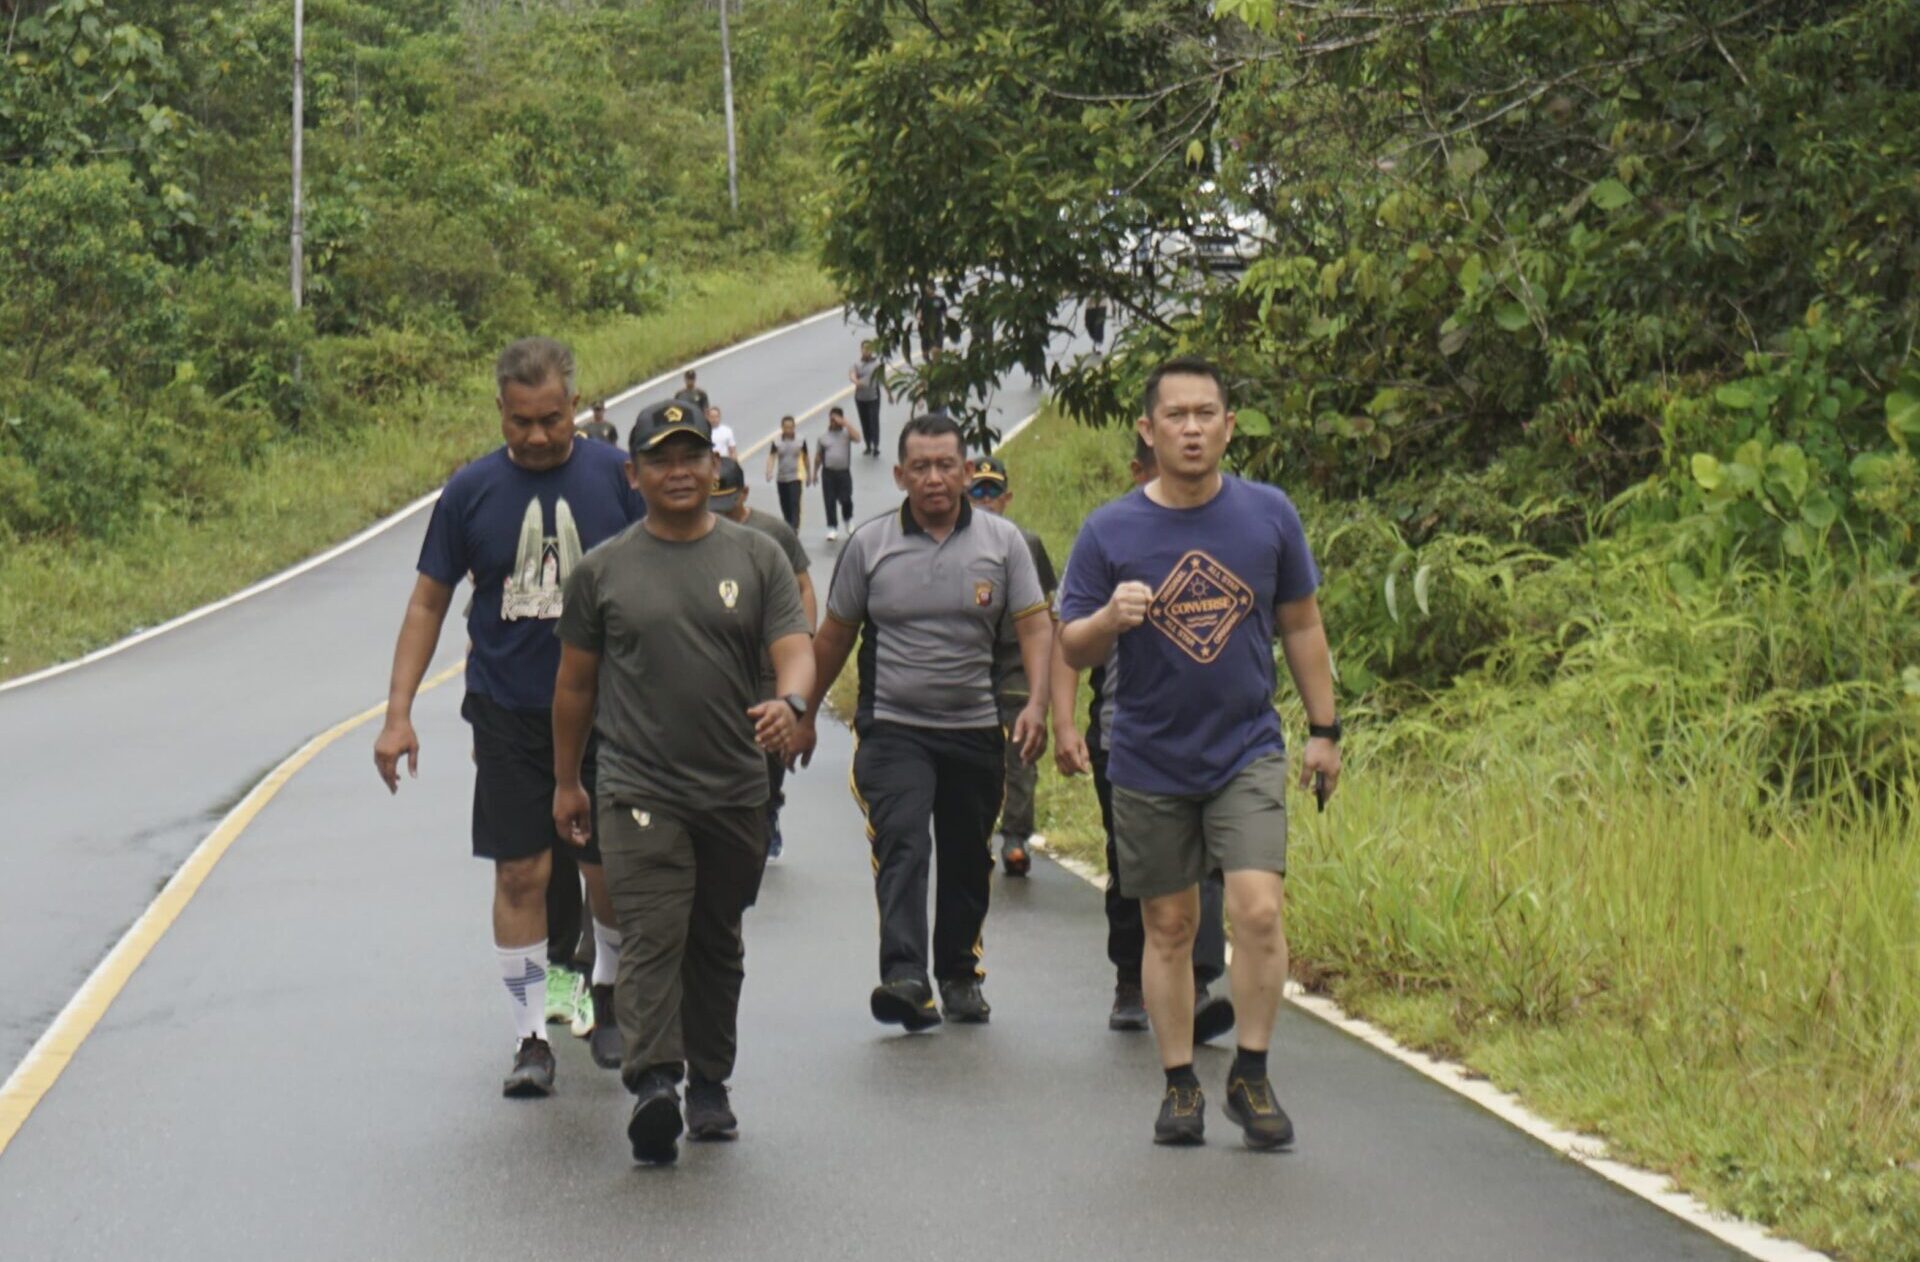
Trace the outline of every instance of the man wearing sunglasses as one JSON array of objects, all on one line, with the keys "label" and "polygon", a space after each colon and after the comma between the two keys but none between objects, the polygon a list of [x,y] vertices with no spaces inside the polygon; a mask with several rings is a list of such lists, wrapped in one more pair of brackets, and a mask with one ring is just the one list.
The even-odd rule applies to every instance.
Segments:
[{"label": "man wearing sunglasses", "polygon": [[[1000,819],[1000,853],[1004,871],[1010,876],[1025,877],[1031,869],[1030,839],[1034,830],[1034,803],[1039,768],[1021,758],[1017,749],[1009,747],[1006,758],[1005,796]],[[1032,690],[1020,659],[1018,637],[1010,623],[1001,626],[994,656],[994,688],[1003,726],[1010,728],[1031,700]],[[984,456],[975,462],[968,493],[973,506],[1003,517],[1014,496],[1005,462],[995,456]],[[1057,585],[1055,571],[1042,539],[1034,532],[1014,522],[1025,541],[1050,608]]]}]

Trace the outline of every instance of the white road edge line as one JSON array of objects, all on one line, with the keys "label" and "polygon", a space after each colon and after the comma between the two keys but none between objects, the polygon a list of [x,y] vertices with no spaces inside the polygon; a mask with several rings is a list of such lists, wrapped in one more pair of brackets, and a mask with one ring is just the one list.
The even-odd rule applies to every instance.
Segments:
[{"label": "white road edge line", "polygon": [[[440,492],[434,490],[342,542],[287,569],[259,581],[235,593],[66,662],[60,663],[0,684],[0,693],[38,683],[115,655],[277,587],[312,570],[386,532],[437,500]],[[619,405],[682,374],[687,369],[697,369],[725,357],[845,312],[844,307],[834,307],[715,351],[652,378],[607,399],[609,405]],[[576,419],[587,418],[591,413],[583,411]]]},{"label": "white road edge line", "polygon": [[[1347,1013],[1334,1002],[1308,993],[1295,982],[1288,982],[1285,996],[1296,1008],[1358,1040],[1474,1104],[1541,1143],[1628,1192],[1760,1262],[1834,1262],[1829,1256],[1794,1241],[1774,1236],[1756,1224],[1716,1211],[1666,1178],[1610,1158],[1605,1141],[1561,1128],[1528,1109],[1518,1098],[1458,1064],[1405,1047],[1382,1029]],[[1051,848],[1043,834],[1034,834],[1029,843],[1063,869],[1104,891],[1106,875],[1088,864]]]}]

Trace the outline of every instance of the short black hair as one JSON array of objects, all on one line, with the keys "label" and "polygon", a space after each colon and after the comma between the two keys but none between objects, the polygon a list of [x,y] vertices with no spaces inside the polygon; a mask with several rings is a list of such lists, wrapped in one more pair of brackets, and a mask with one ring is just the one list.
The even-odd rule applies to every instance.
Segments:
[{"label": "short black hair", "polygon": [[937,438],[947,435],[954,436],[964,458],[966,443],[961,427],[952,417],[941,411],[913,417],[900,431],[898,442],[898,459],[904,462],[908,440],[914,436]]},{"label": "short black hair", "polygon": [[845,414],[842,406],[836,405],[831,407],[829,412],[830,416],[839,416],[844,417]]},{"label": "short black hair", "polygon": [[1151,418],[1156,405],[1159,387],[1164,378],[1171,375],[1206,376],[1214,382],[1219,392],[1223,408],[1230,408],[1229,390],[1220,368],[1207,359],[1197,356],[1178,356],[1162,362],[1148,375],[1143,392],[1143,414]]}]

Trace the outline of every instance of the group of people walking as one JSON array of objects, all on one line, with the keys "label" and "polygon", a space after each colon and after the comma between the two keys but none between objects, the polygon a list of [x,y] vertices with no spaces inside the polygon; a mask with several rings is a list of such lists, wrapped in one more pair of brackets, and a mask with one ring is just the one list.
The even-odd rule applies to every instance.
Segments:
[{"label": "group of people walking", "polygon": [[[456,473],[434,509],[399,641],[375,763],[391,790],[418,764],[410,710],[459,579],[473,580],[465,715],[474,733],[473,852],[494,863],[493,932],[517,1040],[506,1095],[548,1095],[555,1079],[543,997],[555,955],[547,903],[564,855],[582,874],[592,947],[580,1031],[636,1097],[627,1132],[637,1161],[673,1161],[680,1138],[731,1139],[739,1127],[729,1097],[744,963],[743,920],[779,847],[782,780],[816,752],[819,708],[851,658],[858,662],[852,790],[866,820],[880,922],[873,1018],[912,1031],[991,1018],[983,968],[996,825],[1008,874],[1030,869],[1032,774],[1051,734],[1060,771],[1093,774],[1109,836],[1108,952],[1118,975],[1110,1026],[1154,1031],[1166,1077],[1153,1136],[1163,1144],[1201,1141],[1205,1096],[1192,1068],[1192,1043],[1239,1028],[1224,1106],[1254,1148],[1284,1145],[1293,1131],[1267,1077],[1266,1051],[1288,965],[1283,928],[1287,760],[1273,701],[1276,639],[1314,724],[1300,771],[1330,792],[1339,779],[1338,727],[1313,558],[1291,504],[1279,490],[1220,472],[1233,421],[1223,378],[1204,360],[1170,360],[1148,378],[1136,444],[1135,491],[1088,517],[1058,588],[1043,544],[1003,516],[1014,489],[1004,461],[970,458],[960,425],[942,413],[913,416],[896,438],[898,508],[852,524],[851,426],[837,408],[811,462],[786,417],[767,466],[780,487],[843,471],[845,496],[829,491],[830,536],[847,523],[819,621],[795,509],[782,520],[749,508],[738,450],[709,399],[686,392],[641,411],[625,447],[574,442],[574,361],[562,344],[531,338],[507,348],[496,366],[503,448]],[[1074,719],[1077,671],[1093,669],[1096,702],[1083,736]],[[879,450],[876,415],[859,406],[864,451]],[[1223,905],[1233,931],[1232,969],[1224,963]],[[1226,974],[1232,998],[1208,993]]]}]

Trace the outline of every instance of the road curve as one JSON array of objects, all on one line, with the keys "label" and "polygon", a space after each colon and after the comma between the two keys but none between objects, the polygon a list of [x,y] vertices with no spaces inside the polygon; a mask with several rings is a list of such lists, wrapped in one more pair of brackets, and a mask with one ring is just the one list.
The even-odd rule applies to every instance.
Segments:
[{"label": "road curve", "polygon": [[[997,887],[986,939],[993,1024],[904,1038],[867,1018],[876,943],[863,829],[845,788],[849,740],[830,724],[814,767],[789,782],[788,851],[749,918],[736,1145],[686,1147],[675,1169],[636,1169],[624,1148],[625,1095],[573,1039],[560,1039],[560,1094],[547,1102],[502,1101],[497,1085],[510,1051],[485,919],[490,874],[466,854],[471,783],[457,682],[421,698],[422,776],[392,799],[374,781],[366,727],[322,752],[261,812],[133,979],[0,1160],[0,1252],[11,1259],[220,1258],[272,1249],[277,1258],[508,1258],[533,1254],[762,1258],[1149,1259],[1217,1252],[1296,1259],[1721,1259],[1739,1255],[1593,1176],[1359,1043],[1289,1010],[1275,1040],[1276,1081],[1301,1133],[1291,1154],[1250,1154],[1217,1112],[1227,1052],[1203,1050],[1198,1067],[1214,1100],[1212,1143],[1199,1151],[1158,1150],[1148,1143],[1160,1079],[1149,1038],[1104,1029],[1111,982],[1098,892],[1052,865]],[[13,770],[0,794],[10,878],[0,890],[0,941],[20,969],[0,1057],[9,1066],[224,805],[305,738],[379,698],[424,517],[263,596],[85,669],[0,697],[0,730]],[[838,388],[856,335],[830,320],[701,370],[746,443]],[[856,502],[863,517],[896,503],[883,461],[857,460]],[[814,494],[804,531],[822,586],[833,562]],[[1031,400],[1009,395],[1003,420],[1018,419]],[[765,507],[771,492],[750,467],[752,492]],[[452,627],[439,664],[458,656]]]}]

